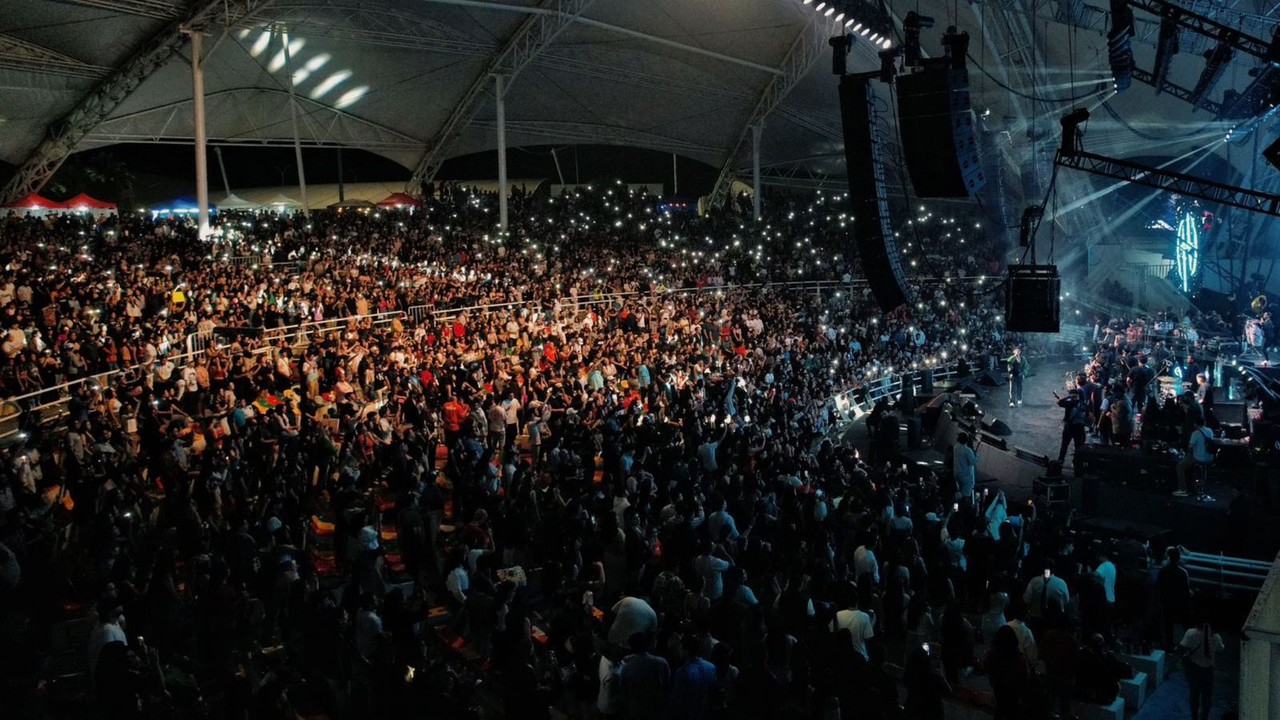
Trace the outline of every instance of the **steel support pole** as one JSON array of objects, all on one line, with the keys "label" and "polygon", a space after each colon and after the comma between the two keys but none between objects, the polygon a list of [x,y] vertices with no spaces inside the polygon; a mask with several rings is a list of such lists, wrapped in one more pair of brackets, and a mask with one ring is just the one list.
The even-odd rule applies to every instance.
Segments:
[{"label": "steel support pole", "polygon": [[672,155],[673,177],[673,190],[672,195],[677,197],[679,193],[678,178],[678,158],[677,154],[673,152]]},{"label": "steel support pole", "polygon": [[291,119],[297,168],[300,186],[300,201],[302,205],[304,215],[309,221],[310,213],[303,157],[298,125],[298,109],[294,85],[290,46],[288,32],[283,32],[282,37],[285,62],[284,71],[290,98]]},{"label": "steel support pole", "polygon": [[505,79],[503,75],[495,75],[496,118],[497,132],[497,137],[499,200],[499,221],[500,231],[505,234],[508,228],[508,185],[507,168],[505,106]]},{"label": "steel support pole", "polygon": [[761,219],[761,146],[762,124],[752,125],[752,134],[753,142],[752,146],[753,164],[753,219],[758,223]]},{"label": "steel support pole", "polygon": [[202,240],[210,235],[207,155],[207,144],[205,114],[205,98],[203,76],[202,45],[202,31],[198,28],[194,28],[189,31],[191,40],[193,93],[193,115],[195,154],[196,191],[198,211],[197,237]]}]

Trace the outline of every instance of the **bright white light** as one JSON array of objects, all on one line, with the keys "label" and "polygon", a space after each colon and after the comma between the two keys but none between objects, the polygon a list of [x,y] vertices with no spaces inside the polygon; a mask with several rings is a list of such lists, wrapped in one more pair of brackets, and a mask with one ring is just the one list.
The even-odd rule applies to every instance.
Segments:
[{"label": "bright white light", "polygon": [[334,104],[334,108],[342,109],[354,104],[368,92],[369,86],[358,86],[342,94]]},{"label": "bright white light", "polygon": [[254,42],[250,49],[251,56],[255,58],[265,52],[271,40],[271,33],[264,30]]},{"label": "bright white light", "polygon": [[878,33],[873,33],[870,39],[870,41],[874,44],[878,44],[880,39]]},{"label": "bright white light", "polygon": [[835,8],[834,6],[829,8],[825,11],[824,16],[829,17],[835,12]]},{"label": "bright white light", "polygon": [[[267,68],[269,72],[276,72],[283,68],[286,62],[286,54],[283,48],[272,58]],[[305,40],[301,38],[288,41],[288,54],[291,58],[295,57],[305,44]]]},{"label": "bright white light", "polygon": [[859,22],[853,27],[853,31],[856,32],[863,28],[863,24]]},{"label": "bright white light", "polygon": [[345,81],[351,77],[352,73],[350,70],[342,70],[334,73],[317,85],[310,94],[310,99],[319,99]]},{"label": "bright white light", "polygon": [[300,68],[294,72],[292,79],[294,85],[300,85],[308,79],[310,75],[321,68],[332,58],[328,53],[322,53],[313,57],[309,60]]},{"label": "bright white light", "polygon": [[870,33],[870,28],[868,27],[864,27],[861,32],[861,35],[866,36]]},{"label": "bright white light", "polygon": [[844,12],[840,12],[834,19],[834,21],[838,23],[843,21],[845,14]]},{"label": "bright white light", "polygon": [[820,12],[821,11],[826,7],[826,2],[821,2],[816,6],[815,10]]},{"label": "bright white light", "polygon": [[850,19],[845,22],[845,27],[847,28],[854,24],[856,20],[852,19]]}]

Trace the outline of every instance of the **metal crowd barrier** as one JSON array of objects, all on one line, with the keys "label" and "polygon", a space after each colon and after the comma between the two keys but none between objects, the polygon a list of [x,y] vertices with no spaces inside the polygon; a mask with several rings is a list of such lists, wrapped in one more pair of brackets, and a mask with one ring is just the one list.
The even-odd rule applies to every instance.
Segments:
[{"label": "metal crowd barrier", "polygon": [[1181,561],[1190,576],[1192,585],[1216,589],[1220,592],[1227,590],[1255,593],[1260,591],[1272,567],[1272,562],[1229,557],[1221,553],[1213,554],[1193,552],[1181,547]]},{"label": "metal crowd barrier", "polygon": [[[535,303],[530,301],[442,309],[432,305],[411,306],[405,310],[343,317],[264,329],[264,345],[253,352],[260,353],[271,349],[271,342],[295,332],[295,347],[306,344],[313,333],[333,331],[359,320],[372,318],[375,325],[406,317],[418,324],[430,316],[436,323],[469,312],[492,312],[528,306]],[[124,368],[90,376],[0,401],[0,440],[18,434],[18,420],[24,413],[38,413],[43,421],[52,415],[61,416],[74,389],[86,383],[109,388]],[[680,294],[778,288],[801,292],[850,291],[867,287],[867,280],[853,280],[774,282],[660,289],[656,294]],[[830,398],[842,417],[850,406],[865,412],[878,398],[900,392],[902,383],[890,376],[865,383],[859,390],[866,390],[868,401],[865,408],[862,403],[851,399],[855,390],[846,391]],[[185,353],[167,355],[179,369],[193,358],[201,356],[216,345],[214,333],[191,333],[184,340]],[[609,292],[563,298],[562,302],[578,307],[602,305],[646,294],[639,292]],[[980,284],[991,278],[980,276],[929,278],[917,280],[923,284],[951,283],[956,281]],[[934,379],[945,379],[955,373],[949,365],[934,368]],[[224,262],[248,264],[257,257],[237,255]]]}]

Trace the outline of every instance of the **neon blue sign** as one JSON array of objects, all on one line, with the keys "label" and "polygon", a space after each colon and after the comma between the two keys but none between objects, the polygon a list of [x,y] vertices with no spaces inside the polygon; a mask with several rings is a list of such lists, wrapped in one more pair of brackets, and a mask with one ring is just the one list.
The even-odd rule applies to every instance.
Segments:
[{"label": "neon blue sign", "polygon": [[1184,293],[1192,292],[1193,280],[1198,272],[1200,244],[1197,220],[1193,213],[1185,213],[1178,225],[1175,252],[1178,275],[1181,282],[1181,287]]}]

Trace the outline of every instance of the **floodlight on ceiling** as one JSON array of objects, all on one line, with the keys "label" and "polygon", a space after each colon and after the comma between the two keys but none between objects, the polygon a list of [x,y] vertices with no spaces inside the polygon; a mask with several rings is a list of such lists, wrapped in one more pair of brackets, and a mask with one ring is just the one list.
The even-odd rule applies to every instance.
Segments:
[{"label": "floodlight on ceiling", "polygon": [[815,10],[820,12],[821,11],[825,8],[827,3],[825,2],[821,2],[816,6]]},{"label": "floodlight on ceiling", "polygon": [[861,36],[866,36],[870,33],[871,29],[870,27],[864,27],[861,32]]},{"label": "floodlight on ceiling", "polygon": [[835,22],[838,23],[842,22],[845,16],[845,12],[842,12],[837,15],[834,19]]},{"label": "floodlight on ceiling", "polygon": [[856,23],[854,19],[848,19],[844,24],[845,28],[848,28]]},{"label": "floodlight on ceiling", "polygon": [[351,77],[352,72],[348,70],[342,70],[334,73],[320,83],[311,91],[310,96],[312,100],[318,100]]},{"label": "floodlight on ceiling", "polygon": [[863,28],[863,23],[859,23],[854,24],[856,25],[851,29],[855,32],[857,32]]},{"label": "floodlight on ceiling", "polygon": [[888,49],[891,47],[891,41],[889,38],[885,38],[882,43],[881,42],[883,48]]},{"label": "floodlight on ceiling", "polygon": [[824,14],[824,17],[829,17],[834,14],[835,10],[835,6],[832,6],[827,9]]}]

